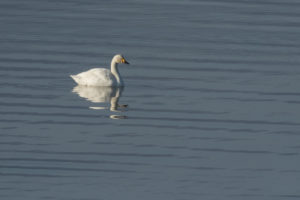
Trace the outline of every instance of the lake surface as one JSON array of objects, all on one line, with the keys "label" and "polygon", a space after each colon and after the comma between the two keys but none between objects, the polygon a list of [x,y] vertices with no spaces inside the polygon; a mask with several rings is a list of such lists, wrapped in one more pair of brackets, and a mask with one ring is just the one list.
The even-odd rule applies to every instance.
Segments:
[{"label": "lake surface", "polygon": [[[299,87],[300,75],[300,2],[296,0],[256,0],[252,1],[236,0],[169,0],[163,1],[157,0],[67,1],[13,0],[0,2],[0,41],[0,198],[8,200],[25,199],[94,200],[141,199],[145,200],[162,199],[178,200],[219,199],[233,200],[248,199],[300,199],[300,194],[300,91]],[[120,70],[126,85],[125,89],[77,87],[69,76],[96,67],[109,67],[111,59],[117,53],[123,53],[131,65],[120,65]]]}]

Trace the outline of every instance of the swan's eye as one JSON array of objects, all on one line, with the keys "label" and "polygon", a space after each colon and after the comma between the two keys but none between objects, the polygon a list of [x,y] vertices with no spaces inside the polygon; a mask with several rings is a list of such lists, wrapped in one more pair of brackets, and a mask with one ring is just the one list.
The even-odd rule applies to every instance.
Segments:
[{"label": "swan's eye", "polygon": [[123,57],[121,60],[122,63],[125,63],[125,59]]}]

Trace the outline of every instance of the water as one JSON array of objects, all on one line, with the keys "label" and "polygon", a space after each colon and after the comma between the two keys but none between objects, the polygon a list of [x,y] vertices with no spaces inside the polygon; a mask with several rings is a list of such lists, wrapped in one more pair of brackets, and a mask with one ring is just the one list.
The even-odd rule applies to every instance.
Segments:
[{"label": "water", "polygon": [[[1,199],[61,199],[65,200],[120,199],[185,199],[299,199],[299,190],[300,174],[299,166],[300,138],[300,94],[299,90],[300,70],[300,42],[299,35],[300,3],[295,0],[240,1],[236,0],[145,1],[95,1],[66,1],[15,0],[0,2],[1,29],[0,64],[0,193]],[[77,88],[69,76],[96,66],[109,66],[112,56],[117,53],[123,53],[131,65],[119,67],[126,84],[125,90]]]}]

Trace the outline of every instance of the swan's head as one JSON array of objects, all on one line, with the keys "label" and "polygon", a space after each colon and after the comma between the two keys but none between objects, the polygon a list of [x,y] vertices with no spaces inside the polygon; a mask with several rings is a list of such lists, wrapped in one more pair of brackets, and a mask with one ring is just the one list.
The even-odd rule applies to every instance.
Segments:
[{"label": "swan's head", "polygon": [[119,54],[118,54],[114,56],[113,61],[117,63],[120,63],[129,64],[129,62],[127,62],[123,55]]}]

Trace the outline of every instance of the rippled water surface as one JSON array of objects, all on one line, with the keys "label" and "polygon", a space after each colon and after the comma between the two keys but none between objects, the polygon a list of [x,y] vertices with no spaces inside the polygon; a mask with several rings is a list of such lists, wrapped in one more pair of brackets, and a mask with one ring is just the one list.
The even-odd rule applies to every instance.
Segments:
[{"label": "rippled water surface", "polygon": [[[300,73],[300,2],[296,0],[262,0],[258,1],[230,0],[168,0],[164,1],[156,0],[68,1],[13,0],[0,2],[0,149],[0,198],[12,200],[19,199],[60,199],[64,200],[167,199],[173,200],[220,199],[236,200],[245,199],[300,199],[299,185],[300,181],[300,93],[299,89]],[[117,53],[123,53],[131,65],[120,65],[120,71],[126,83],[125,89],[78,87],[69,76],[96,67],[109,67],[112,56]]]}]

